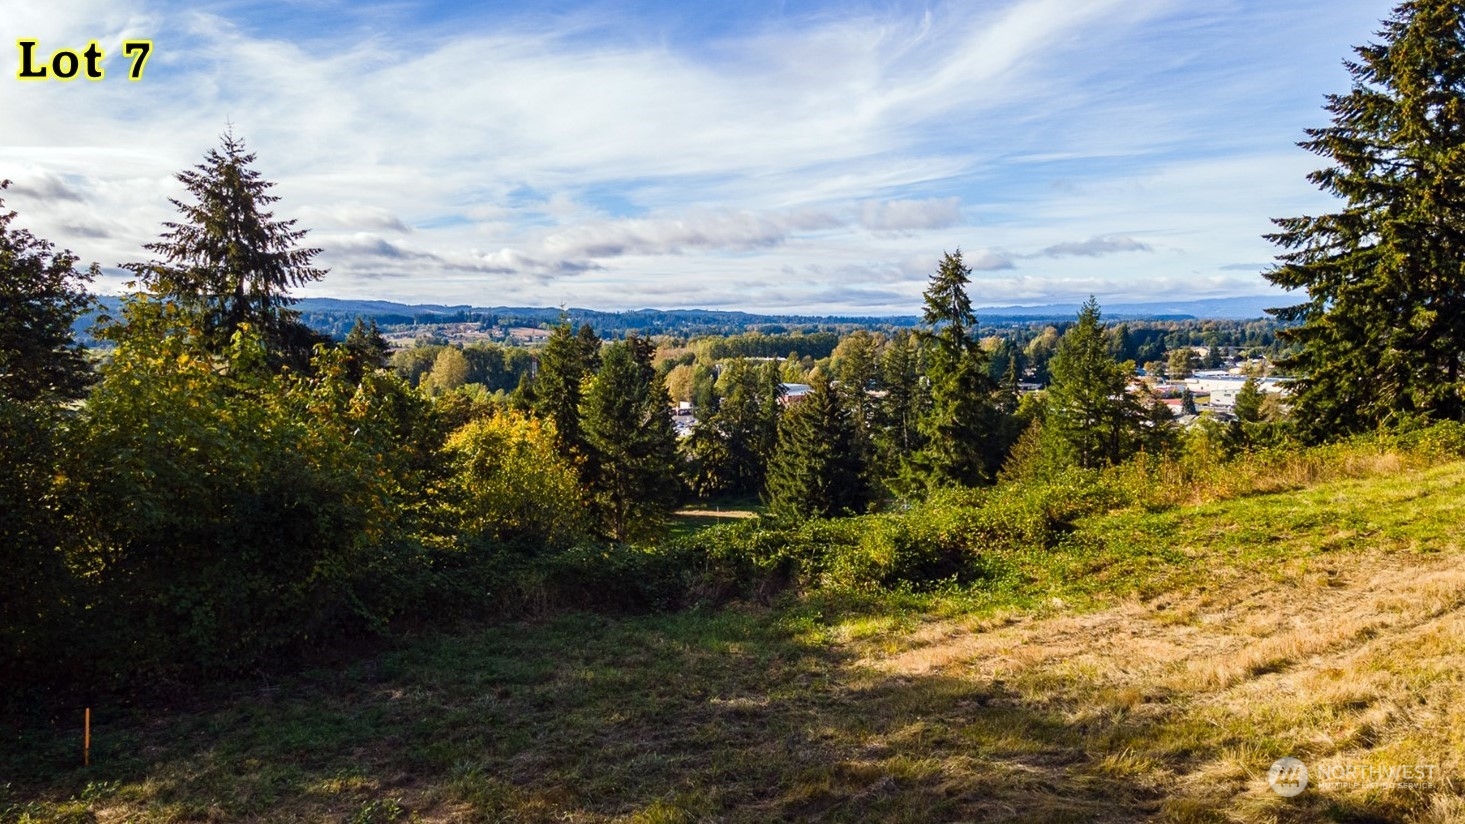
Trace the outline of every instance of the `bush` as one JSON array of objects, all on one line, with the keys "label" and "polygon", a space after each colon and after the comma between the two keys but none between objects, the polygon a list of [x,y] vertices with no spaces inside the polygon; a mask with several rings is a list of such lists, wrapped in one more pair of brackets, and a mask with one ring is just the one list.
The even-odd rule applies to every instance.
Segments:
[{"label": "bush", "polygon": [[277,654],[350,630],[380,628],[421,590],[409,585],[423,552],[414,535],[423,525],[424,484],[414,453],[412,425],[426,413],[401,383],[383,375],[368,376],[359,386],[347,379],[344,352],[319,354],[313,378],[269,373],[258,339],[240,334],[222,364],[198,349],[184,335],[133,336],[120,345],[87,409],[80,445],[85,471],[78,480],[88,502],[86,559],[95,570],[93,624],[105,641],[97,658],[110,674],[170,674],[243,670]]},{"label": "bush", "polygon": [[571,546],[590,533],[575,468],[556,450],[552,425],[517,412],[501,412],[488,418],[471,421],[451,435],[446,444],[446,456],[453,469],[454,513],[463,537],[472,545],[503,544],[530,553]]}]

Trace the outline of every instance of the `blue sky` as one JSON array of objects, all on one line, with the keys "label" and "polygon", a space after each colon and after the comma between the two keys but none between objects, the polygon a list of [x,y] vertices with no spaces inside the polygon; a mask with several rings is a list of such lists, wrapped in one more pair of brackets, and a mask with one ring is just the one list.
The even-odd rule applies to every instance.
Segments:
[{"label": "blue sky", "polygon": [[[0,35],[39,38],[41,52],[98,40],[110,75],[101,82],[0,82],[0,177],[15,181],[5,198],[24,226],[110,271],[101,288],[120,287],[116,264],[142,259],[182,191],[172,174],[199,161],[229,123],[258,155],[257,168],[276,184],[278,216],[298,219],[331,274],[307,294],[485,305],[570,305],[609,309],[697,307],[802,312],[913,314],[941,252],[959,247],[974,270],[971,295],[979,306],[1070,301],[1095,293],[1102,303],[1266,293],[1269,219],[1332,208],[1303,178],[1320,161],[1295,146],[1307,127],[1325,124],[1324,95],[1348,89],[1342,60],[1376,31],[1390,4],[1334,0],[1184,2],[1180,0],[992,0],[988,2],[444,2],[150,2],[146,0],[0,1]],[[126,82],[122,39],[153,39],[155,50],[142,81]]]}]

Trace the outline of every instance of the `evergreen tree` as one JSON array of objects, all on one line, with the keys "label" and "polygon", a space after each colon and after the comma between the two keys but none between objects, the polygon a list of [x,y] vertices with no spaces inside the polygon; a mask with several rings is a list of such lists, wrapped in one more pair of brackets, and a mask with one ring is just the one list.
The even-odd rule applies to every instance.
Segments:
[{"label": "evergreen tree", "polygon": [[693,463],[693,490],[704,496],[723,492],[752,493],[763,489],[769,460],[776,446],[781,389],[776,370],[771,363],[751,363],[743,359],[734,359],[726,364],[720,383],[726,392],[714,411],[701,419],[686,442],[686,450]]},{"label": "evergreen tree", "polygon": [[992,481],[1005,450],[995,396],[996,384],[988,373],[987,356],[976,337],[977,325],[965,287],[969,282],[970,269],[964,265],[959,251],[946,254],[926,290],[923,318],[928,354],[927,376],[930,383],[930,406],[920,424],[926,443],[910,462],[913,474],[933,486],[958,485],[972,486]]},{"label": "evergreen tree", "polygon": [[[532,379],[529,371],[522,372],[518,382],[509,399],[510,407],[516,411],[525,412],[533,411],[536,406]],[[561,450],[560,455],[566,455]]]},{"label": "evergreen tree", "polygon": [[1127,323],[1120,323],[1112,332],[1110,347],[1111,354],[1116,361],[1137,360],[1136,347]]},{"label": "evergreen tree", "polygon": [[602,342],[588,323],[583,323],[577,333],[576,338],[579,345],[583,365],[587,372],[595,372],[600,368],[601,362],[600,353]]},{"label": "evergreen tree", "polygon": [[811,391],[790,407],[779,425],[778,444],[769,468],[767,495],[769,510],[776,516],[797,519],[838,516],[863,512],[871,500],[854,424],[839,395],[823,375],[811,377]]},{"label": "evergreen tree", "polygon": [[295,220],[277,220],[266,207],[280,199],[268,193],[275,184],[265,180],[252,166],[256,155],[246,152],[243,141],[226,132],[219,149],[210,149],[203,163],[176,176],[196,202],[188,203],[171,198],[182,219],[163,223],[166,229],[160,240],[143,247],[161,258],[152,262],[127,264],[153,296],[177,304],[211,353],[223,353],[236,331],[246,324],[257,330],[275,359],[300,364],[307,360],[313,345],[324,340],[299,323],[287,290],[320,280],[325,273],[310,264],[319,250],[297,246],[308,232],[295,228]]},{"label": "evergreen tree", "polygon": [[581,465],[582,472],[589,469],[583,464],[588,452],[582,434],[580,411],[583,384],[591,372],[587,359],[589,349],[587,342],[577,337],[567,320],[554,328],[539,355],[538,370],[533,382],[532,403],[537,415],[553,423],[557,447],[565,455]]},{"label": "evergreen tree", "polygon": [[1261,421],[1261,408],[1263,396],[1254,378],[1249,377],[1237,393],[1234,404],[1234,412],[1238,421],[1244,425],[1257,423]]},{"label": "evergreen tree", "polygon": [[1009,359],[1001,380],[999,402],[999,408],[1004,414],[1011,415],[1017,411],[1020,396],[1021,372],[1020,358],[1014,349],[1013,356]]},{"label": "evergreen tree", "polygon": [[928,398],[923,382],[921,349],[919,339],[913,332],[899,333],[886,346],[880,361],[880,382],[886,394],[877,411],[880,424],[877,433],[877,445],[886,472],[891,472],[903,461],[919,449],[924,441],[918,426],[927,406]]},{"label": "evergreen tree", "polygon": [[1264,397],[1254,378],[1248,377],[1236,395],[1233,408],[1234,418],[1226,424],[1226,434],[1228,445],[1233,448],[1250,446],[1260,438],[1264,438],[1269,427],[1261,423],[1261,407]]},{"label": "evergreen tree", "polygon": [[1278,337],[1301,350],[1279,364],[1298,375],[1290,395],[1300,433],[1311,440],[1367,429],[1400,414],[1459,420],[1463,414],[1461,360],[1465,355],[1465,4],[1440,0],[1410,0],[1398,4],[1383,24],[1380,42],[1355,48],[1356,59],[1344,62],[1354,81],[1349,93],[1328,96],[1331,125],[1309,130],[1301,146],[1329,163],[1308,177],[1313,184],[1344,201],[1334,213],[1274,220],[1280,230],[1267,238],[1285,249],[1267,278],[1286,289],[1307,291],[1305,302],[1270,311],[1280,319],[1297,323],[1278,331]]},{"label": "evergreen tree", "polygon": [[[62,400],[80,397],[94,378],[81,346],[72,337],[72,323],[92,303],[84,286],[98,272],[95,264],[86,273],[75,270],[77,258],[68,251],[52,252],[53,245],[23,229],[9,228],[17,213],[3,211],[4,201],[0,199],[0,398],[26,402],[41,400]],[[8,187],[10,181],[0,181],[0,191]]]},{"label": "evergreen tree", "polygon": [[1084,468],[1101,466],[1121,460],[1134,447],[1137,421],[1143,412],[1125,390],[1132,371],[1132,363],[1119,364],[1110,354],[1097,303],[1091,295],[1080,310],[1077,323],[1064,334],[1050,365],[1053,381],[1048,391],[1048,408],[1044,432],[1055,441],[1071,461]]},{"label": "evergreen tree", "polygon": [[368,322],[358,315],[343,344],[349,355],[349,373],[354,380],[359,381],[363,374],[386,368],[390,359],[390,346],[382,335],[375,319]]},{"label": "evergreen tree", "polygon": [[1190,388],[1186,387],[1183,391],[1182,398],[1181,413],[1184,415],[1193,416],[1199,414],[1195,401],[1194,395]]},{"label": "evergreen tree", "polygon": [[671,418],[670,402],[663,383],[650,362],[654,349],[649,341],[634,337],[601,350],[602,368],[589,383],[582,404],[581,417],[586,445],[593,453],[591,486],[595,507],[608,534],[620,541],[650,533],[659,527],[678,500],[676,435]]},{"label": "evergreen tree", "polygon": [[875,416],[876,400],[868,392],[878,384],[881,337],[866,330],[857,330],[840,341],[833,353],[833,372],[844,401],[849,409],[863,439],[868,441]]}]

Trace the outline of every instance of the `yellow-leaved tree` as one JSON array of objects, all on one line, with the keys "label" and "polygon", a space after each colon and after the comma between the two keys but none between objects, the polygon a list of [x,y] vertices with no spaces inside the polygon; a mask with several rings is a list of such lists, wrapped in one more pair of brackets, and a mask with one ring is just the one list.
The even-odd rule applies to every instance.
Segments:
[{"label": "yellow-leaved tree", "polygon": [[474,543],[490,543],[531,552],[568,547],[586,535],[587,525],[576,470],[556,448],[552,424],[516,411],[505,411],[466,424],[450,437],[445,447],[453,461],[461,528],[466,539]]}]

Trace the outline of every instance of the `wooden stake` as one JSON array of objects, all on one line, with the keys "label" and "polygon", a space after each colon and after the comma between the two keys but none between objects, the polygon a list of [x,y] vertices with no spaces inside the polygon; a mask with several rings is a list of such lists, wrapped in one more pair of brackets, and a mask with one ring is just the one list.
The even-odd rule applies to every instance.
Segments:
[{"label": "wooden stake", "polygon": [[89,707],[86,707],[84,715],[84,766],[89,766],[90,760],[90,745],[91,741],[90,724],[91,712]]}]

